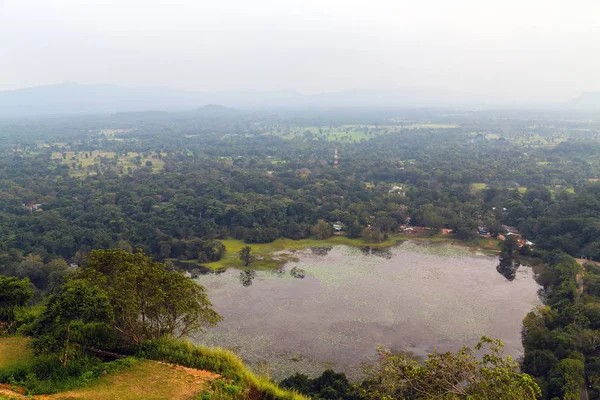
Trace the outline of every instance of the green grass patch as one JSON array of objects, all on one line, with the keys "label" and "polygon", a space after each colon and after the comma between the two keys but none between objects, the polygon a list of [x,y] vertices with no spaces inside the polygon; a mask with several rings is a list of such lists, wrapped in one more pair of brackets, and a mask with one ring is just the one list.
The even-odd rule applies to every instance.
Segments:
[{"label": "green grass patch", "polygon": [[119,372],[129,368],[138,361],[130,357],[109,362],[102,362],[95,358],[81,357],[71,361],[65,368],[56,357],[45,356],[31,357],[26,357],[15,360],[0,368],[0,382],[14,386],[25,388],[29,394],[44,394],[61,392],[89,385],[100,376]]},{"label": "green grass patch", "polygon": [[[69,175],[75,177],[84,177],[90,174],[95,174],[93,167],[101,164],[101,159],[105,158],[112,162],[116,153],[104,151],[78,152],[69,151],[65,152],[54,152],[51,158],[69,167]],[[117,168],[122,169],[124,174],[128,173],[129,169],[134,170],[141,167],[145,167],[147,161],[152,162],[152,171],[155,172],[162,170],[165,162],[154,154],[144,157],[143,154],[135,152],[128,152],[126,156],[124,155],[119,156],[117,160]],[[138,156],[142,157],[140,166],[135,165],[135,161]],[[81,169],[73,168],[72,165],[75,161],[76,165],[81,165]],[[84,156],[88,154],[87,158]]]},{"label": "green grass patch", "polygon": [[343,142],[357,142],[365,140],[369,140],[382,135],[389,134],[403,130],[442,129],[454,128],[458,126],[453,124],[417,123],[415,124],[399,125],[395,124],[391,125],[349,125],[327,126],[299,126],[283,127],[276,130],[263,133],[267,135],[275,135],[287,139],[292,139],[302,137],[317,139],[323,139],[328,141]]},{"label": "green grass patch", "polygon": [[195,399],[209,388],[212,380],[216,375],[203,371],[187,371],[183,368],[175,365],[171,365],[149,360],[142,360],[138,360],[131,368],[121,372],[102,376],[86,387],[56,394],[48,397],[54,399],[62,399],[109,400],[115,399],[122,400],[136,400],[140,399],[149,400],[172,399]]},{"label": "green grass patch", "polygon": [[425,129],[447,129],[456,128],[460,125],[452,124],[446,124],[426,123],[419,123],[415,124],[405,125],[400,128],[405,129],[412,130]]},{"label": "green grass patch", "polygon": [[[247,268],[255,269],[275,269],[289,261],[294,261],[293,250],[302,250],[311,247],[323,247],[333,245],[342,245],[358,247],[370,246],[373,247],[388,247],[397,244],[398,240],[392,237],[386,241],[378,243],[367,243],[359,238],[350,238],[346,236],[334,236],[326,240],[308,239],[295,240],[282,238],[270,243],[262,243],[248,244],[241,240],[230,239],[222,240],[226,248],[225,254],[221,260],[214,262],[202,264],[204,266],[213,270],[217,270],[229,268],[234,268],[245,269],[243,263],[239,258],[239,252],[243,246],[250,246],[255,259]],[[189,263],[196,263],[194,260]]]},{"label": "green grass patch", "polygon": [[25,337],[16,336],[0,337],[0,369],[9,368],[16,363],[30,362],[34,357],[32,351],[28,348],[29,339]]},{"label": "green grass patch", "polygon": [[472,191],[480,191],[488,188],[488,185],[484,183],[472,183],[471,185]]},{"label": "green grass patch", "polygon": [[[221,240],[226,247],[226,252],[221,260],[201,265],[214,270],[219,270],[231,268],[261,270],[262,269],[275,269],[288,262],[296,260],[293,254],[295,250],[302,250],[312,247],[324,247],[334,245],[339,245],[355,247],[390,247],[407,240],[447,243],[496,251],[500,248],[500,240],[479,237],[470,241],[464,241],[456,238],[454,234],[444,235],[438,234],[423,236],[412,234],[396,234],[390,236],[388,240],[378,243],[368,243],[359,238],[350,238],[346,236],[334,236],[326,240],[308,239],[297,240],[287,239],[278,239],[270,243],[248,244],[241,240],[229,239]],[[239,250],[245,246],[251,246],[253,255],[257,258],[248,267],[244,267],[243,263],[239,258]],[[197,261],[188,261],[194,265]]]}]

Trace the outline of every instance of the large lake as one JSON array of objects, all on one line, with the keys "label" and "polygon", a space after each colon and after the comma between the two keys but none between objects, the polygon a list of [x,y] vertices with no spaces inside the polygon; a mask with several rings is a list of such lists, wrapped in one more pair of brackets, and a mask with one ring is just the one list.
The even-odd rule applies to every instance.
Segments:
[{"label": "large lake", "polygon": [[[526,267],[518,268],[514,281],[509,281],[497,272],[498,258],[472,254],[468,249],[449,245],[423,245],[407,242],[396,247],[375,253],[355,248],[336,246],[329,250],[307,250],[294,253],[299,261],[289,263],[279,271],[243,271],[231,269],[219,274],[203,275],[197,280],[205,286],[216,309],[225,319],[220,325],[195,338],[196,342],[234,349],[250,366],[267,365],[273,378],[280,379],[296,372],[314,375],[329,367],[346,372],[350,378],[360,378],[360,363],[375,361],[377,344],[396,350],[408,350],[418,356],[426,355],[435,347],[442,351],[459,349],[463,345],[474,346],[483,334],[505,341],[505,353],[518,357],[521,353],[520,333],[522,319],[539,301],[532,271]],[[294,277],[290,272],[294,266],[305,272],[304,278]]]}]

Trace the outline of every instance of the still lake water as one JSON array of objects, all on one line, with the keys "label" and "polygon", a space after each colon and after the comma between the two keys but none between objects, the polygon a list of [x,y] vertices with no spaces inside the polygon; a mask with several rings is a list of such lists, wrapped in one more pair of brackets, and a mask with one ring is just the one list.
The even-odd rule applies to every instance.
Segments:
[{"label": "still lake water", "polygon": [[[537,293],[538,288],[530,268],[518,268],[515,280],[509,281],[497,272],[498,258],[472,254],[468,249],[449,245],[423,245],[407,242],[377,254],[367,254],[364,250],[337,245],[328,251],[304,250],[294,254],[300,261],[288,263],[281,271],[242,272],[233,268],[219,274],[202,275],[197,281],[205,286],[216,309],[225,318],[222,323],[195,338],[194,342],[234,349],[251,366],[266,362],[274,379],[280,379],[296,372],[314,375],[329,367],[345,372],[353,379],[360,378],[360,363],[375,361],[377,344],[396,350],[406,350],[423,357],[435,347],[440,351],[457,350],[463,345],[474,346],[482,334],[505,341],[505,355],[519,356],[522,351],[520,336],[522,318],[540,302]],[[305,272],[304,278],[293,277],[290,273],[294,266]]]}]

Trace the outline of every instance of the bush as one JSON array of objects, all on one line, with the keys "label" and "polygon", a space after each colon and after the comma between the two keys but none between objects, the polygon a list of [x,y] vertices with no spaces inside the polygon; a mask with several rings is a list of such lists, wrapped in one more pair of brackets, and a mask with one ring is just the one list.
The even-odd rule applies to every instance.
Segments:
[{"label": "bush", "polygon": [[366,400],[366,397],[362,397],[356,387],[349,383],[344,373],[337,373],[330,369],[328,369],[319,377],[312,379],[305,375],[298,373],[287,378],[280,382],[280,386],[296,390],[301,393],[307,395],[313,399],[335,400],[339,399],[352,400]]},{"label": "bush", "polygon": [[88,385],[100,376],[107,373],[112,374],[129,368],[139,362],[134,358],[126,358],[104,363],[93,357],[82,357],[71,362],[65,368],[56,357],[46,356],[41,356],[32,360],[15,363],[4,369],[0,370],[0,383],[5,383],[26,388],[29,394],[47,394],[60,392]]}]

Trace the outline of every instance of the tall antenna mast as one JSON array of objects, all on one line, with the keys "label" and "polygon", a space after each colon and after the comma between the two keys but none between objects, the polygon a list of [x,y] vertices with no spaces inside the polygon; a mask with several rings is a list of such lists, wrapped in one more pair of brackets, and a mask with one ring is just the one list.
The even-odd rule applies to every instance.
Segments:
[{"label": "tall antenna mast", "polygon": [[336,145],[334,148],[334,167],[337,167],[339,163],[339,158],[338,149]]}]

